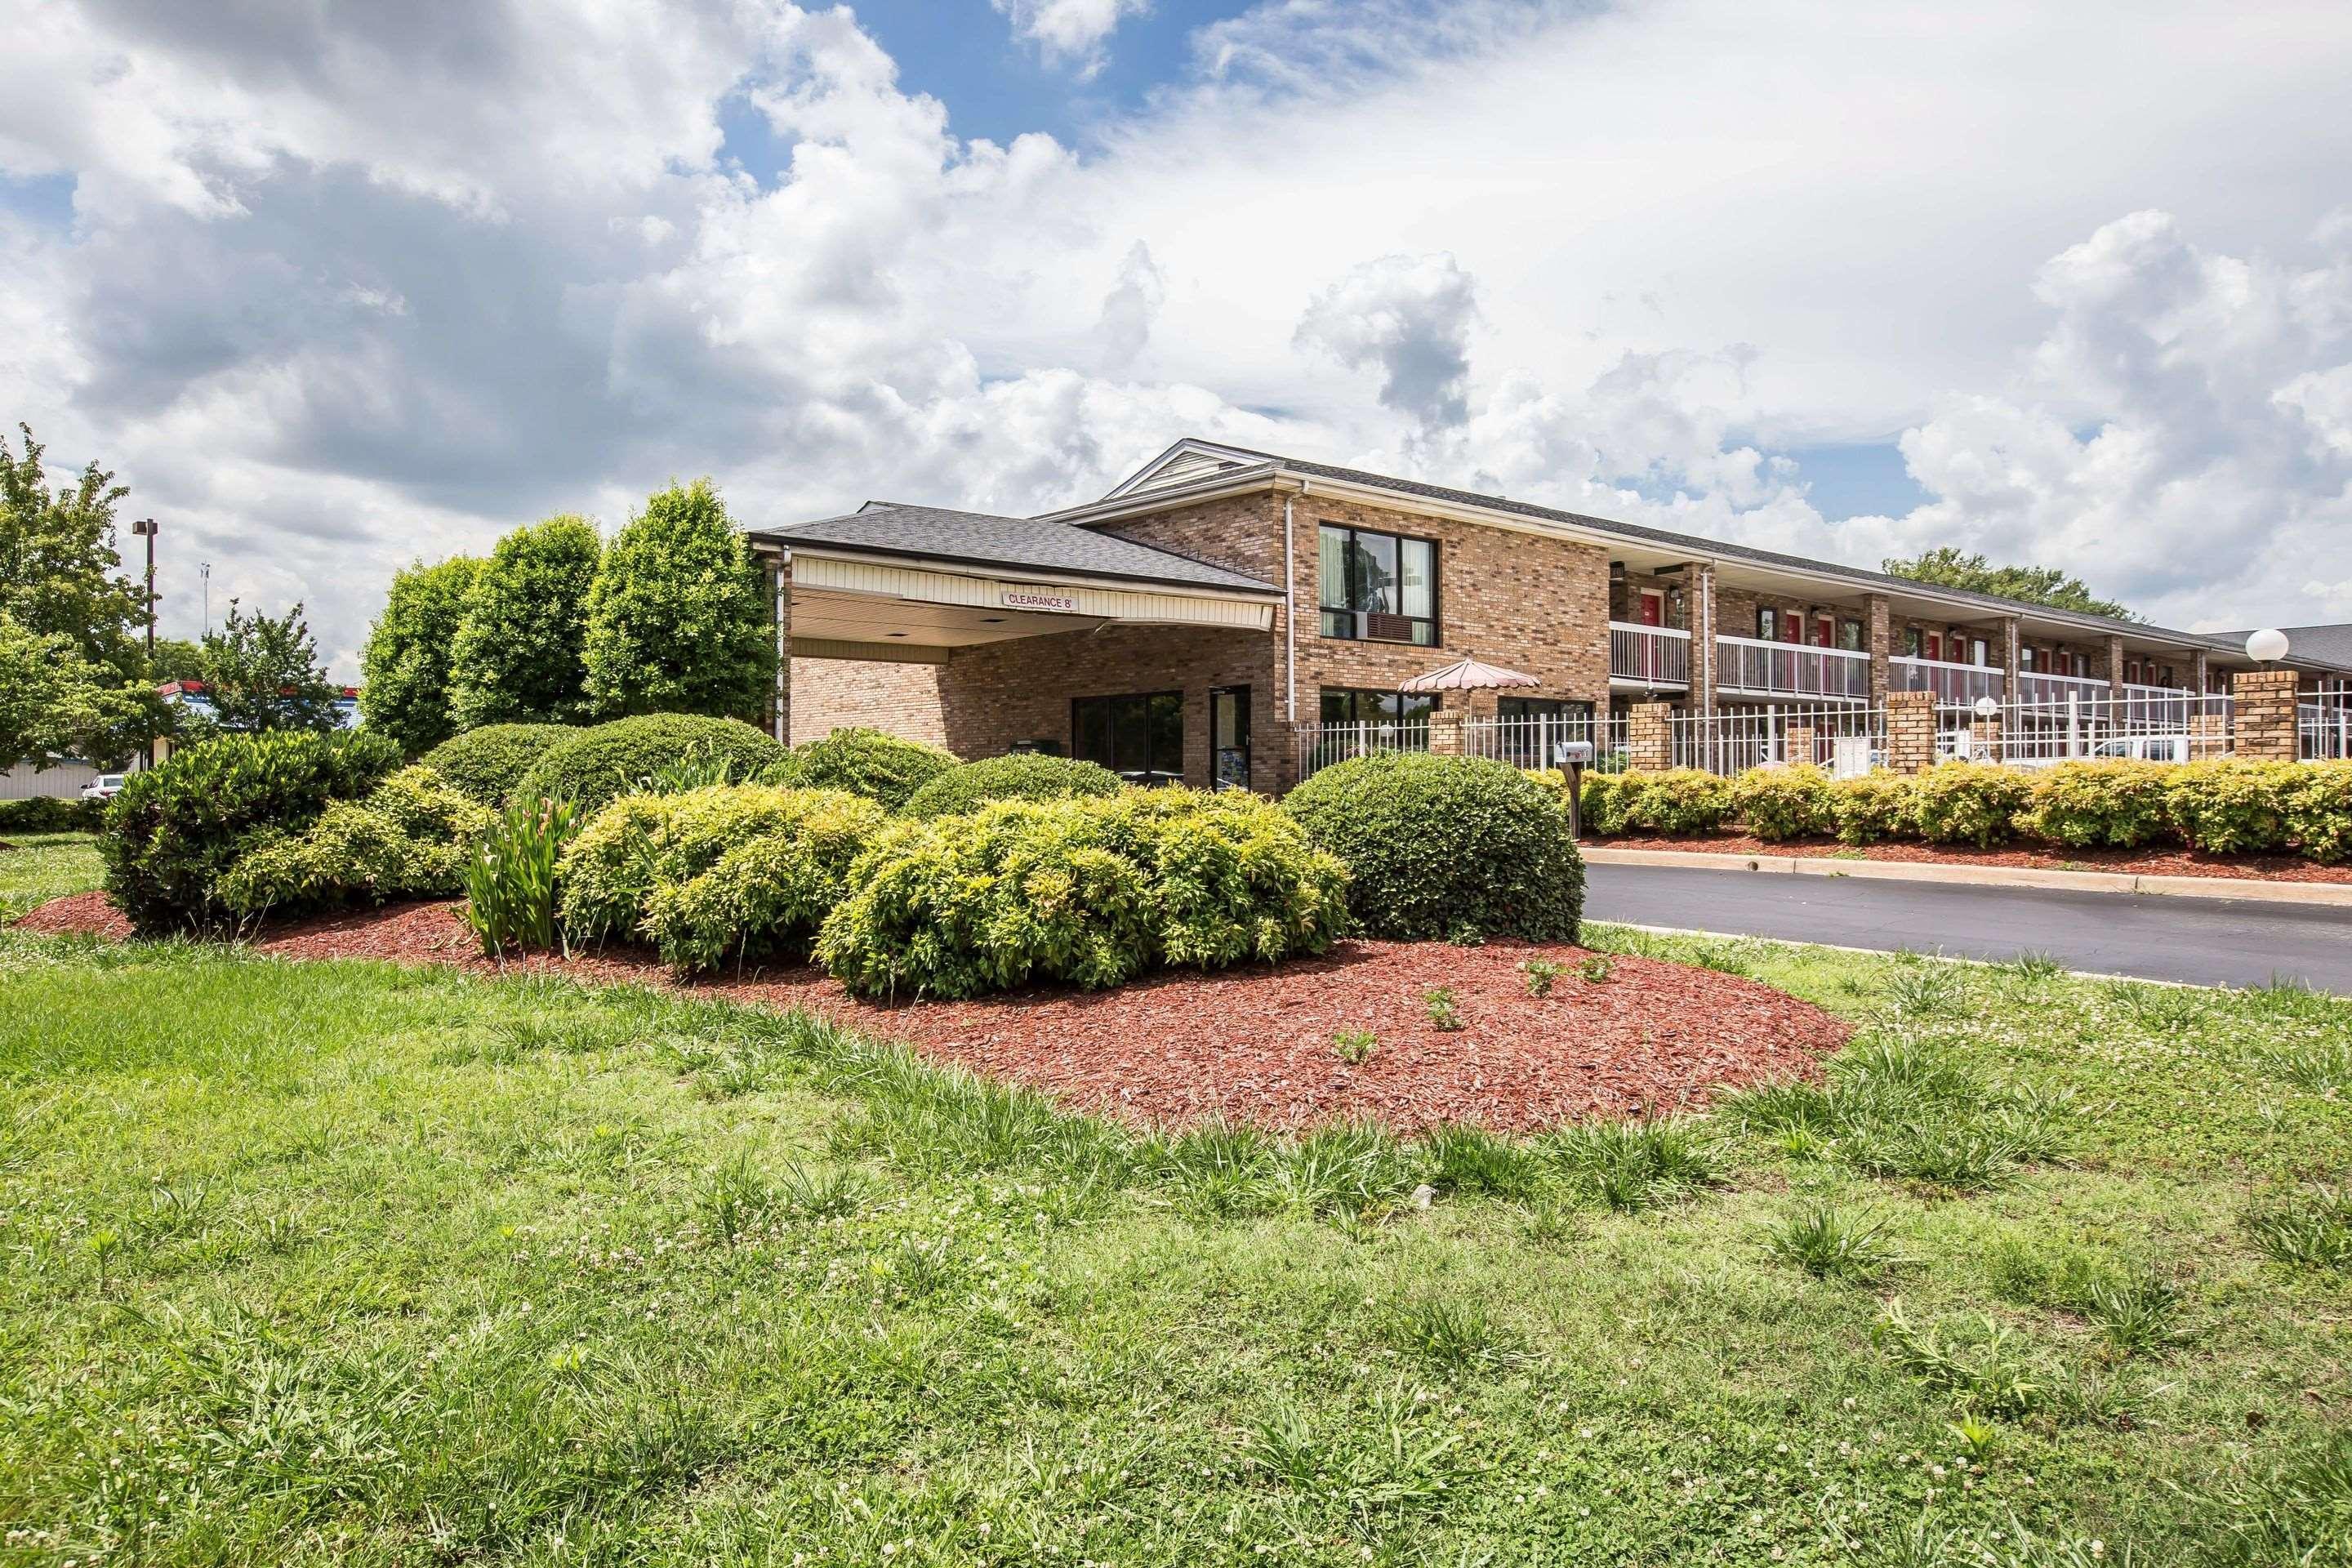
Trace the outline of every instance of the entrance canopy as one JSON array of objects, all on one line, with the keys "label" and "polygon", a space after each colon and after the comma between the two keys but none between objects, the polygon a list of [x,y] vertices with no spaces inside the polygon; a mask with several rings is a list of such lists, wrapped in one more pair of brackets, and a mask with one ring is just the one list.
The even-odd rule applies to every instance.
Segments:
[{"label": "entrance canopy", "polygon": [[1276,585],[1102,532],[1066,523],[887,503],[872,503],[848,516],[749,534],[753,548],[779,566],[789,561],[791,650],[793,656],[942,663],[954,647],[1116,625],[1189,626],[1265,632],[1283,595]]}]

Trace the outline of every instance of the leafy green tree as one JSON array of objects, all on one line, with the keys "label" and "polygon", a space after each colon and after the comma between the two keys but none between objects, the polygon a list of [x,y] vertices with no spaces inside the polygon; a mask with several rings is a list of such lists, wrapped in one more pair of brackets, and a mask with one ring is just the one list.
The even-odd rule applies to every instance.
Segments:
[{"label": "leafy green tree", "polygon": [[102,663],[125,680],[141,674],[134,628],[144,626],[143,591],[121,574],[121,561],[114,547],[114,506],[130,492],[92,461],[71,485],[49,489],[43,464],[44,447],[34,440],[29,426],[20,425],[24,451],[17,457],[0,443],[0,606],[26,633],[69,637],[84,660]]},{"label": "leafy green tree", "polygon": [[1921,582],[2033,603],[2068,611],[2134,621],[2145,619],[2120,603],[2095,597],[2081,580],[2054,568],[2013,565],[1992,567],[1982,553],[1964,554],[1955,546],[1943,546],[1912,558],[1888,558],[1882,561],[1882,571]]},{"label": "leafy green tree", "polygon": [[86,658],[72,637],[60,632],[37,632],[22,625],[10,612],[0,608],[0,770],[28,761],[40,765],[68,756],[94,756],[114,761],[120,733],[140,709],[140,691],[109,666]]},{"label": "leafy green tree", "polygon": [[187,638],[158,638],[153,653],[146,659],[144,678],[152,684],[203,679],[203,650],[199,643]]},{"label": "leafy green tree", "polygon": [[[222,629],[204,637],[202,665],[205,693],[212,704],[211,727],[234,733],[294,729],[331,732],[341,726],[336,706],[341,691],[328,681],[299,602],[281,617],[243,613],[233,598]],[[191,723],[189,731],[205,727]]]},{"label": "leafy green tree", "polygon": [[449,688],[452,721],[459,732],[494,722],[568,722],[583,715],[584,700],[582,655],[586,602],[602,549],[593,522],[563,513],[510,532],[500,540],[467,594],[453,651]]},{"label": "leafy green tree", "polygon": [[604,556],[588,599],[584,664],[588,699],[596,714],[611,718],[653,712],[689,712],[757,721],[763,713],[775,672],[774,642],[763,574],[708,479],[657,492],[616,536]]},{"label": "leafy green tree", "polygon": [[431,565],[419,562],[394,574],[384,610],[375,623],[362,655],[361,713],[368,725],[397,742],[408,756],[421,755],[455,733],[449,691],[454,649],[466,599],[484,564],[478,558],[459,556]]}]

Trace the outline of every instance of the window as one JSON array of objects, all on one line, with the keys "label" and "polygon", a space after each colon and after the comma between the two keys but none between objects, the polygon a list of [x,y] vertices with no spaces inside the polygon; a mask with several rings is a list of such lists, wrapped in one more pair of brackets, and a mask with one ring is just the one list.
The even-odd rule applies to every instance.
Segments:
[{"label": "window", "polygon": [[1332,637],[1403,642],[1427,647],[1438,646],[1438,552],[1433,541],[1324,523],[1319,531],[1318,593],[1322,635]]},{"label": "window", "polygon": [[1978,667],[1988,667],[1990,662],[1990,648],[1988,640],[1981,638],[1970,639],[1969,646],[1969,662]]},{"label": "window", "polygon": [[1384,731],[1418,731],[1424,734],[1437,699],[1432,694],[1404,694],[1394,691],[1324,688],[1320,694],[1320,721],[1327,725],[1364,724]]},{"label": "window", "polygon": [[2036,671],[2040,667],[2039,657],[2035,648],[2030,646],[2020,645],[2019,655],[2021,671]]},{"label": "window", "polygon": [[1160,693],[1076,699],[1072,705],[1072,755],[1099,763],[1134,783],[1180,783],[1183,773],[1182,693]]},{"label": "window", "polygon": [[1769,606],[1759,606],[1757,613],[1757,637],[1759,640],[1771,641],[1778,639],[1778,611]]},{"label": "window", "polygon": [[1913,658],[1923,657],[1924,644],[1923,636],[1918,627],[1905,627],[1903,637],[1904,655]]},{"label": "window", "polygon": [[1846,651],[1862,651],[1864,647],[1864,626],[1860,620],[1848,619],[1840,623],[1838,647]]}]

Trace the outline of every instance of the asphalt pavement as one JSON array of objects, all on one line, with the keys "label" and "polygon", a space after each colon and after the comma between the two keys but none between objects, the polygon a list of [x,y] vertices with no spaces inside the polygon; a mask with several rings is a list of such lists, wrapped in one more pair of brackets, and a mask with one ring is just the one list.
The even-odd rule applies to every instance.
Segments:
[{"label": "asphalt pavement", "polygon": [[2030,952],[2048,953],[2070,970],[2204,984],[2252,985],[2286,979],[2352,994],[2352,910],[2210,899],[2017,889],[1616,864],[1589,866],[1587,915],[1595,920],[1887,951],[1901,949],[1998,961]]}]

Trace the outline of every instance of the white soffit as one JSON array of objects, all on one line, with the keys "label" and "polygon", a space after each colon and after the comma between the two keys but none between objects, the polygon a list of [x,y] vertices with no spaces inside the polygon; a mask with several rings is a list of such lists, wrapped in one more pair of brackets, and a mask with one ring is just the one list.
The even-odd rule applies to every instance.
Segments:
[{"label": "white soffit", "polygon": [[938,570],[795,551],[793,559],[794,637],[803,633],[803,614],[810,617],[807,636],[870,642],[898,629],[911,641],[957,644],[1086,629],[1104,624],[1187,626],[1265,633],[1274,624],[1275,603],[1261,597],[1109,586],[1083,581],[1003,577]]}]

